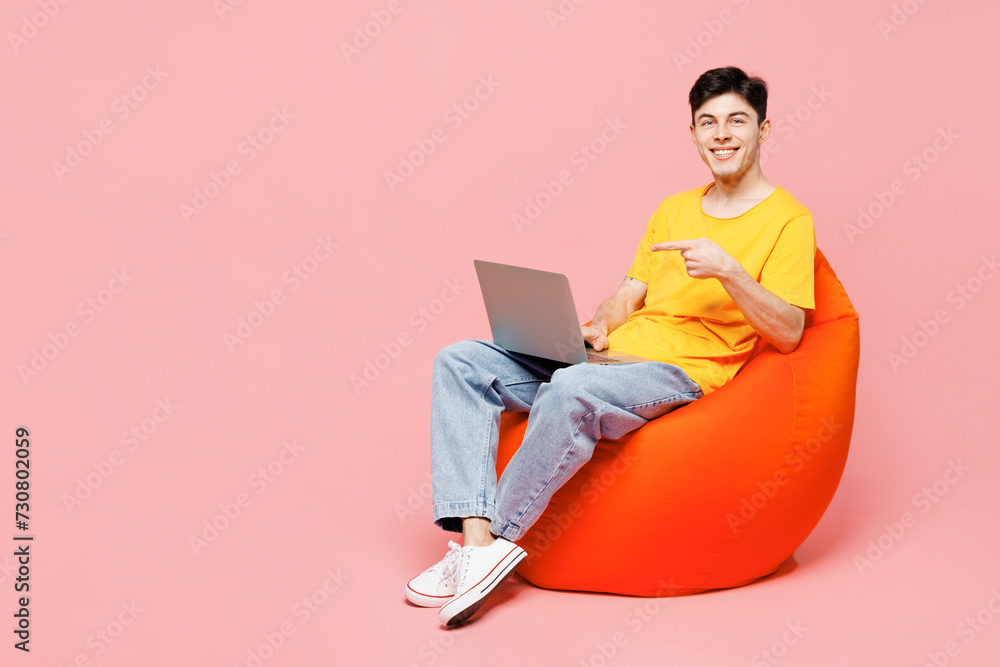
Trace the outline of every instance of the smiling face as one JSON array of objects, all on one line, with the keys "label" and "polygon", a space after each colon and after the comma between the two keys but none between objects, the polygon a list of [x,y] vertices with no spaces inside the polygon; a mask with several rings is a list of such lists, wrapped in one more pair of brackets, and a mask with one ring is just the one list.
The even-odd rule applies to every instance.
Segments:
[{"label": "smiling face", "polygon": [[702,158],[709,167],[717,181],[739,181],[754,170],[759,170],[759,145],[768,137],[771,121],[765,120],[759,126],[756,112],[743,98],[735,93],[727,93],[709,99],[694,112],[694,124],[690,128],[693,140]]}]

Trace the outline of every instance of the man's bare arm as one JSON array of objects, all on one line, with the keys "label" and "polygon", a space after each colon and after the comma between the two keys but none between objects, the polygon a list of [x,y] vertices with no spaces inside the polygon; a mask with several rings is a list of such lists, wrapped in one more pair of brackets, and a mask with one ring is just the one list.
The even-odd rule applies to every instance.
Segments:
[{"label": "man's bare arm", "polygon": [[583,339],[598,351],[607,348],[608,344],[607,336],[624,323],[633,312],[642,306],[646,295],[647,284],[630,277],[626,277],[615,293],[601,304],[594,316],[589,326],[582,326]]},{"label": "man's bare arm", "polygon": [[754,330],[781,352],[786,354],[794,350],[800,342],[804,326],[805,310],[793,305],[766,289],[750,276],[739,262],[712,240],[705,238],[653,244],[651,251],[680,250],[688,274],[696,279],[715,278],[720,281]]},{"label": "man's bare arm", "polygon": [[756,332],[781,352],[786,354],[794,350],[800,341],[804,327],[805,312],[802,308],[793,305],[763,287],[736,262],[736,268],[720,276],[719,280]]}]

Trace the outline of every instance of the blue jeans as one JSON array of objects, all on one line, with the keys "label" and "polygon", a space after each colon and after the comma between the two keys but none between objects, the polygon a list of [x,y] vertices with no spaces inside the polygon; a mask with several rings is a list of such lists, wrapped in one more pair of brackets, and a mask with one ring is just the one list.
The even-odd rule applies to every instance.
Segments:
[{"label": "blue jeans", "polygon": [[[660,362],[602,365],[586,364],[570,365],[509,352],[490,342],[467,339],[445,347],[436,355],[433,372],[431,424],[433,521],[443,529],[460,533],[462,517],[485,517],[491,521],[491,532],[512,541],[519,539],[544,511],[552,495],[590,459],[599,438],[617,439],[657,417],[703,396],[701,389],[679,366]],[[530,412],[522,444],[513,456],[498,482],[495,468],[502,411]]]}]

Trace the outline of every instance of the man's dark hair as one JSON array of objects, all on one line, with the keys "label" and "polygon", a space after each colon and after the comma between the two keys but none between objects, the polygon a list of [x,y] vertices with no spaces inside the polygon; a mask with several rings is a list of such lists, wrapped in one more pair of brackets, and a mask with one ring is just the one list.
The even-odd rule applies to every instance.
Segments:
[{"label": "man's dark hair", "polygon": [[760,77],[749,77],[741,68],[732,66],[705,71],[697,80],[691,89],[689,95],[692,117],[692,125],[695,125],[694,113],[709,99],[728,93],[735,93],[744,99],[757,113],[759,127],[766,118],[767,86],[766,82]]}]

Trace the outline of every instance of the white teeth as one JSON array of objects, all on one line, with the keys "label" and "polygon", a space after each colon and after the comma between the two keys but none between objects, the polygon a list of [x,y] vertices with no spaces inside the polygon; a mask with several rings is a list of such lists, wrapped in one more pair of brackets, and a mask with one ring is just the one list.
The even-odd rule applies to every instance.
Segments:
[{"label": "white teeth", "polygon": [[713,151],[716,156],[721,157],[727,157],[731,155],[735,152],[735,149],[728,149],[726,150],[719,150]]}]

